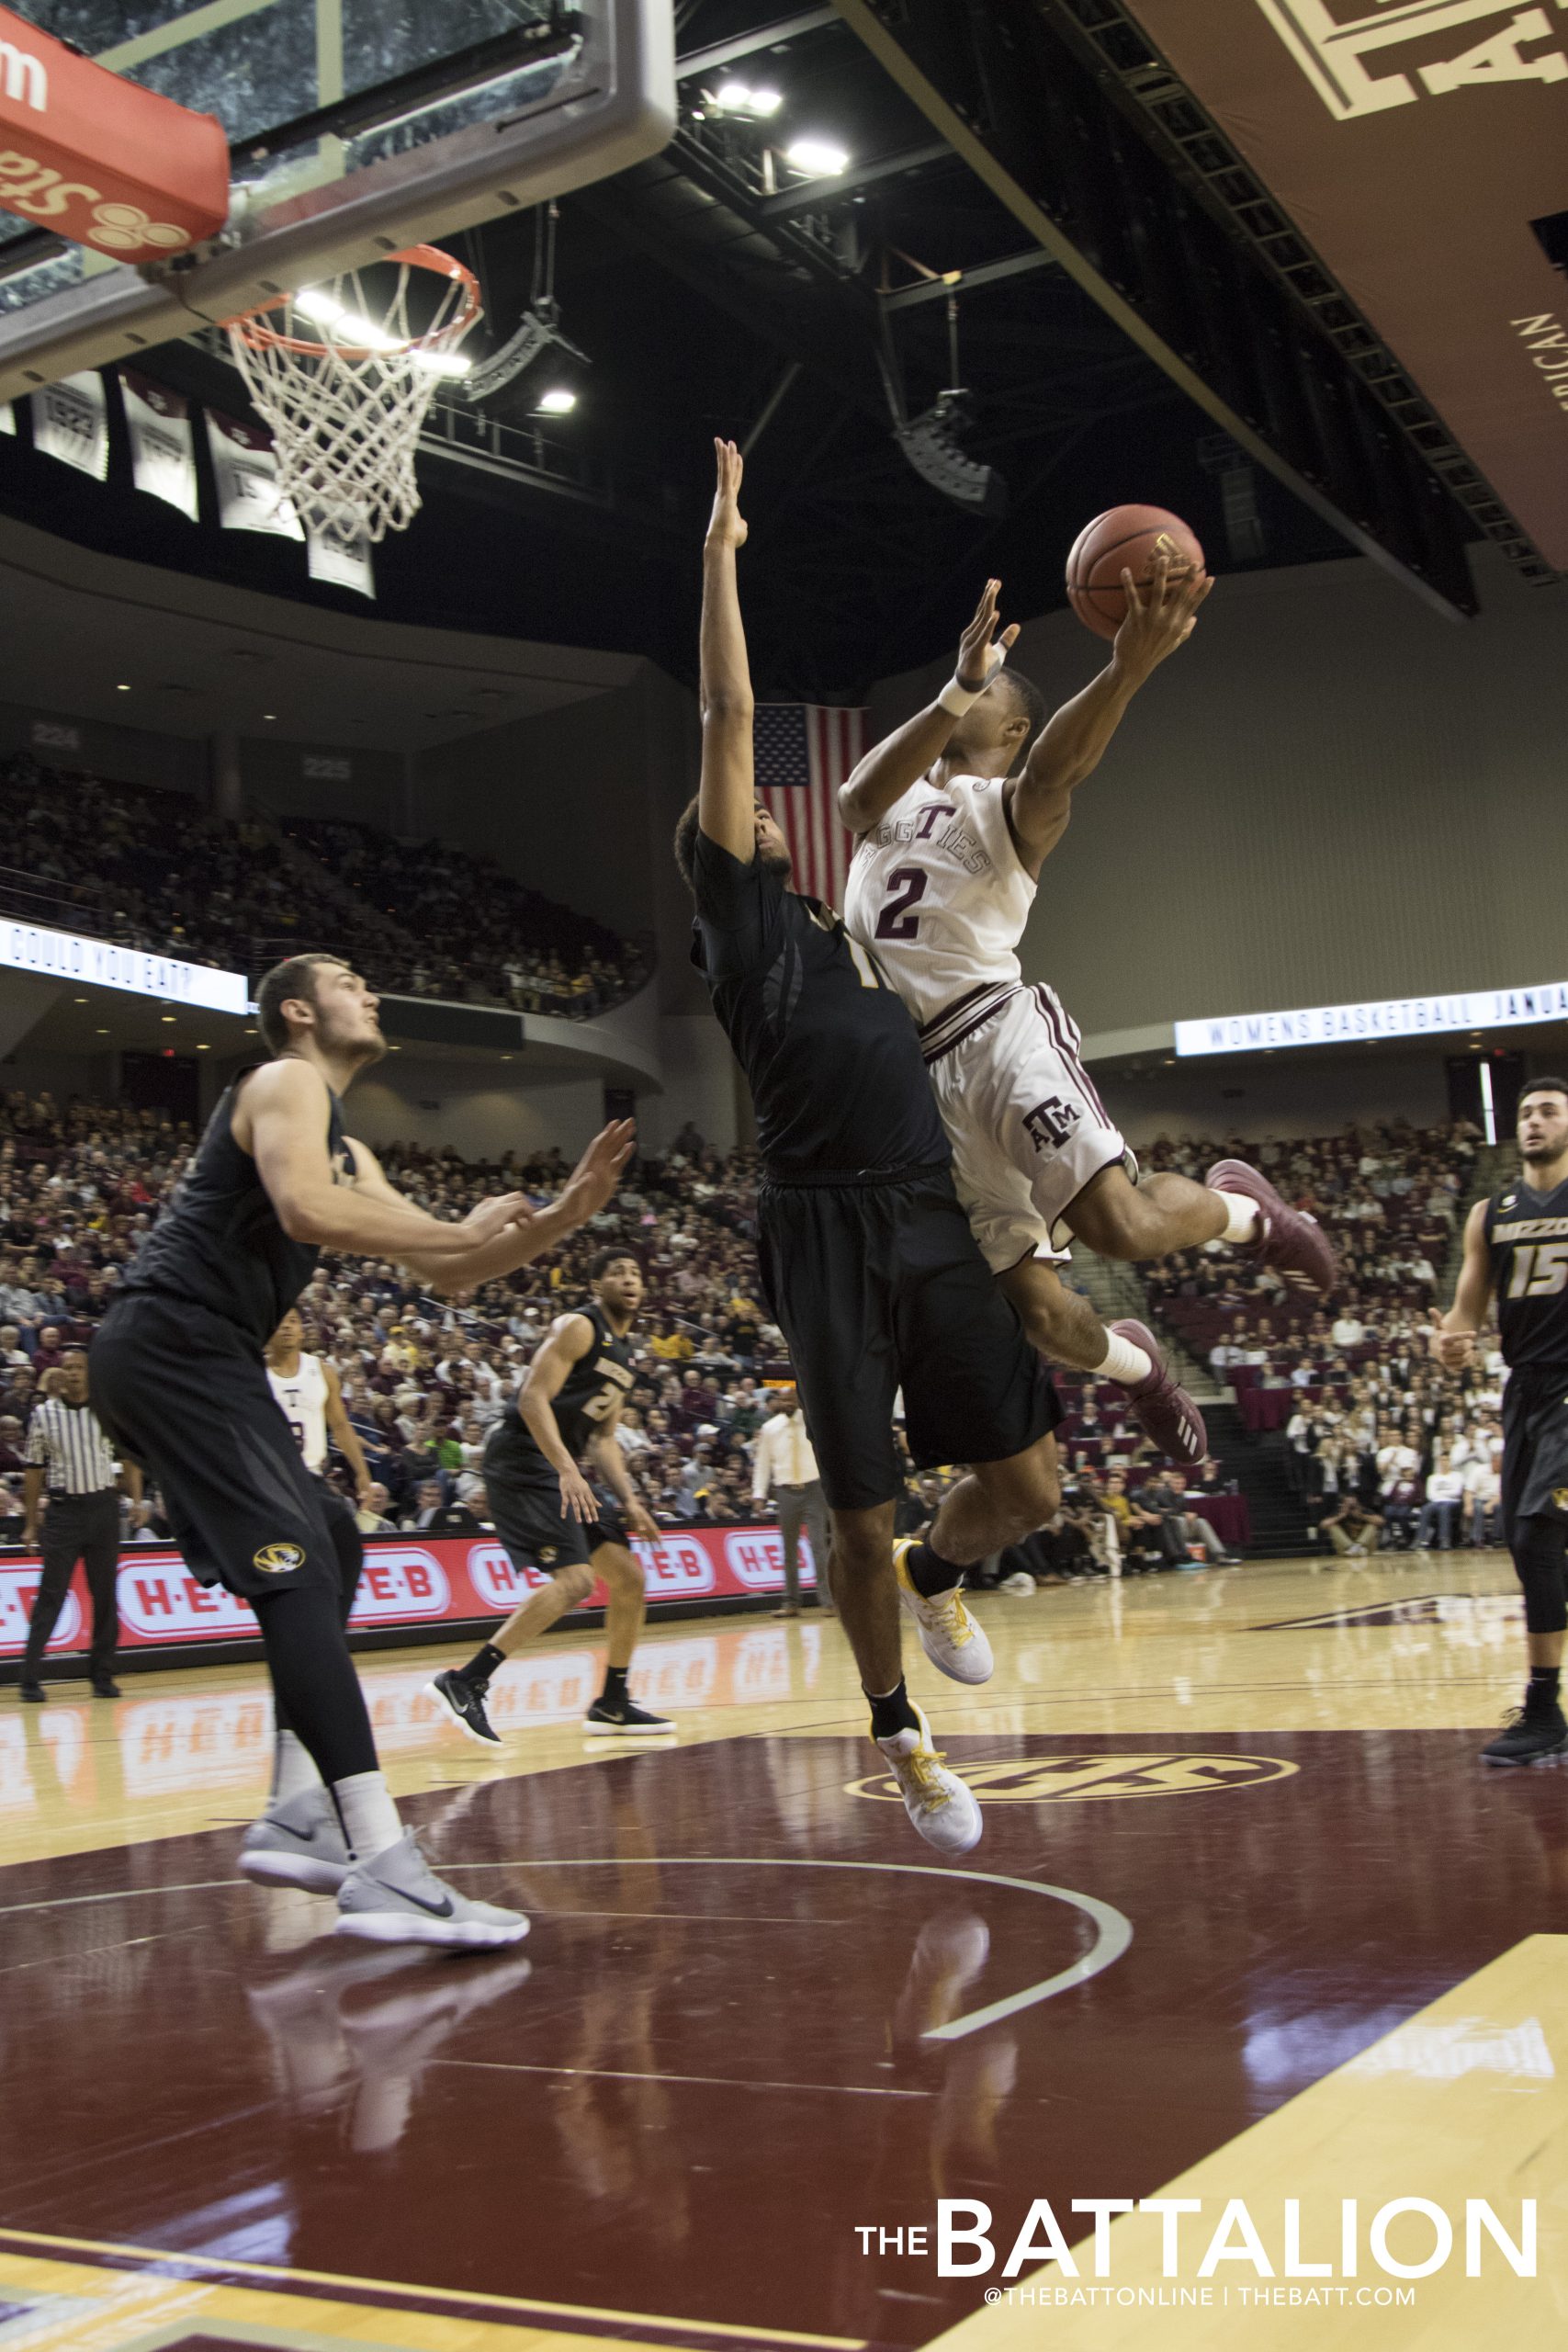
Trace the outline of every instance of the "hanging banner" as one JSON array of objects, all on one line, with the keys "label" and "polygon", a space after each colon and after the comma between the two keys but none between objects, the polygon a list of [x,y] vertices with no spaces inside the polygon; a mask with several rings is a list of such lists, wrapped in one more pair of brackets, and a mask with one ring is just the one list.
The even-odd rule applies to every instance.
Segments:
[{"label": "hanging banner", "polygon": [[1127,0],[1132,16],[1256,172],[1271,197],[1371,322],[1549,562],[1568,569],[1568,7],[1497,0]]},{"label": "hanging banner", "polygon": [[189,403],[184,398],[142,375],[121,370],[121,392],[130,441],[134,487],[172,505],[194,520],[198,513],[197,483]]},{"label": "hanging banner", "polygon": [[0,403],[0,434],[15,436],[17,432],[14,404],[10,402]]},{"label": "hanging banner", "polygon": [[206,412],[209,447],[216,481],[220,521],[222,528],[250,530],[303,539],[305,535],[291,503],[281,493],[272,436],[263,426],[249,424],[210,410]]},{"label": "hanging banner", "polygon": [[107,478],[108,460],[107,398],[102,379],[96,369],[66,377],[31,395],[34,448],[101,481]]},{"label": "hanging banner", "polygon": [[310,578],[374,598],[376,594],[370,541],[367,536],[346,543],[336,532],[308,533],[308,568]]}]

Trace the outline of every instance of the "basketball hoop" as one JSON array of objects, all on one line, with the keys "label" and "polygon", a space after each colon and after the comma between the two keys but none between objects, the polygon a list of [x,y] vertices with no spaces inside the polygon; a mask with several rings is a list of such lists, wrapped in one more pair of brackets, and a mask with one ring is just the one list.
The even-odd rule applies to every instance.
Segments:
[{"label": "basketball hoop", "polygon": [[[413,467],[419,432],[443,376],[464,372],[457,347],[481,313],[479,283],[463,264],[433,245],[416,245],[389,255],[375,268],[396,267],[396,284],[375,311],[360,269],[274,300],[221,322],[255,407],[273,434],[277,453],[280,493],[290,501],[308,534],[333,533],[346,543],[381,540],[387,531],[405,529],[421,504]],[[413,324],[409,305],[416,271],[439,281],[434,311],[427,324]]]}]

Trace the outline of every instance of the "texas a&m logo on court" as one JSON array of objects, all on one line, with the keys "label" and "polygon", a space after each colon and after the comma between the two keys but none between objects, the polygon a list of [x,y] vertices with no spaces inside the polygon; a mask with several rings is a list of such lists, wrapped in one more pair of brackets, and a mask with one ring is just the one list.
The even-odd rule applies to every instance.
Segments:
[{"label": "texas a&m logo on court", "polygon": [[1065,1102],[1058,1097],[1051,1097],[1039,1104],[1023,1116],[1022,1126],[1039,1153],[1059,1149],[1068,1141],[1082,1115],[1080,1106]]},{"label": "texas a&m logo on court", "polygon": [[[1206,1792],[1256,1786],[1294,1775],[1299,1766],[1285,1759],[1247,1754],[1154,1751],[1059,1755],[962,1761],[948,1758],[949,1766],[984,1804],[1101,1801]],[[891,1776],[877,1774],[847,1784],[847,1793],[884,1801],[902,1801],[899,1786]]]}]

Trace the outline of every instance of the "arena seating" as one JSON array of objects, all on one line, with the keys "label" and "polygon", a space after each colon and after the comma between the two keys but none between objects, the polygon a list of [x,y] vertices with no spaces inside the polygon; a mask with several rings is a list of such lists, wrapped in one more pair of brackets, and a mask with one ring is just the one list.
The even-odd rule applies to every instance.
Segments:
[{"label": "arena seating", "polygon": [[[750,1444],[766,1408],[761,1385],[788,1372],[784,1342],[761,1306],[754,1251],[756,1159],[749,1150],[720,1156],[689,1127],[663,1157],[642,1159],[613,1205],[558,1253],[460,1306],[433,1298],[389,1266],[325,1260],[301,1302],[312,1344],[334,1362],[393,1524],[417,1515],[424,1487],[478,1500],[483,1439],[554,1315],[582,1297],[589,1259],[608,1240],[626,1239],[643,1260],[648,1283],[634,1387],[622,1431],[657,1516],[665,1522],[750,1518]],[[1216,1376],[1246,1398],[1280,1396],[1278,1421],[1308,1518],[1327,1520],[1341,1491],[1363,1492],[1381,1510],[1394,1485],[1393,1541],[1413,1540],[1437,1439],[1447,1438],[1458,1467],[1484,1454],[1497,1400],[1493,1360],[1453,1380],[1428,1363],[1417,1334],[1432,1293],[1424,1277],[1401,1272],[1428,1234],[1441,1256],[1474,1154],[1470,1136],[1387,1134],[1250,1149],[1343,1237],[1359,1272],[1329,1311],[1285,1293],[1232,1252],[1199,1252],[1157,1269],[1149,1281],[1150,1308],[1187,1342],[1219,1351]],[[0,1111],[0,1417],[9,1417],[11,1454],[61,1346],[89,1340],[143,1233],[178,1178],[196,1136],[160,1113],[13,1094]],[[1097,1544],[1104,1517],[1142,1512],[1145,1565],[1174,1565],[1192,1550],[1185,1531],[1161,1548],[1149,1523],[1178,1508],[1201,1518],[1227,1554],[1247,1548],[1250,1514],[1229,1465],[1204,1464],[1185,1498],[1169,1486],[1111,1384],[1059,1374],[1066,1415],[1059,1435],[1067,1498],[1058,1550],[1027,1555],[1022,1567],[1041,1579],[1111,1565]],[[491,1163],[394,1144],[380,1153],[392,1182],[434,1214],[457,1217],[486,1193],[513,1185],[547,1196],[568,1172],[560,1152]],[[0,1426],[0,1521],[17,1518],[17,1471]],[[1218,1145],[1156,1146],[1154,1164],[1203,1166]],[[944,1481],[911,1493],[909,1524],[926,1517]],[[1391,1442],[1401,1459],[1379,1463]]]},{"label": "arena seating", "polygon": [[331,942],[379,989],[498,1004],[583,1020],[624,1000],[644,983],[650,967],[646,950],[515,882],[490,862],[433,842],[411,846],[363,826],[291,820],[281,831],[256,816],[236,823],[217,817],[187,795],[106,781],[85,772],[60,772],[22,754],[0,763],[0,913],[193,961],[244,969],[253,978],[297,948]]}]

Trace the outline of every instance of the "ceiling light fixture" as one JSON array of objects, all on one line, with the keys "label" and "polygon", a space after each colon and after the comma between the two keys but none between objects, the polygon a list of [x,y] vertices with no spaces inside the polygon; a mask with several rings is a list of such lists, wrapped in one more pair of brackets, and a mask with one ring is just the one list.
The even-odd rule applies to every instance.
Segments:
[{"label": "ceiling light fixture", "polygon": [[573,412],[577,403],[577,394],[566,387],[557,387],[547,390],[538,401],[536,413],[553,415],[564,415]]},{"label": "ceiling light fixture", "polygon": [[116,690],[122,693],[126,693],[131,690],[130,685],[127,683],[119,683],[117,686]]},{"label": "ceiling light fixture", "polygon": [[810,177],[829,177],[840,175],[847,169],[852,159],[848,152],[829,141],[808,136],[795,141],[785,150],[784,160],[798,173]]},{"label": "ceiling light fixture", "polygon": [[766,119],[777,112],[782,103],[782,93],[769,87],[754,88],[733,77],[722,84],[713,95],[712,102],[716,108],[726,113]]}]

